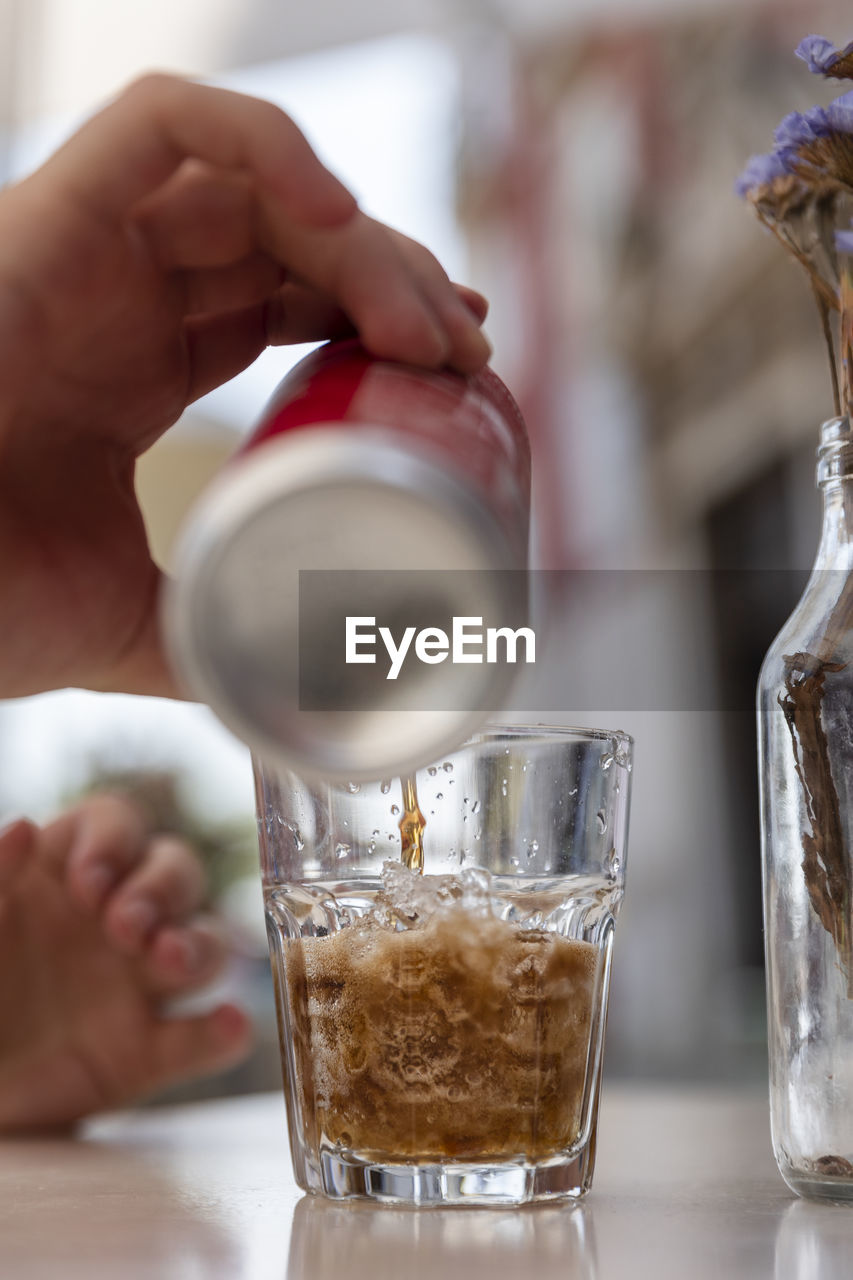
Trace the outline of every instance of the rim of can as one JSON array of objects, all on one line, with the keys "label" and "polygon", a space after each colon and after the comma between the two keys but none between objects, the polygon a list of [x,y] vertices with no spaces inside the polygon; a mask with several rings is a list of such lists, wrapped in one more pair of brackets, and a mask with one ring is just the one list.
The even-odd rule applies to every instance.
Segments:
[{"label": "rim of can", "polygon": [[[416,722],[406,710],[377,711],[372,718],[387,717],[387,739],[394,744],[384,756],[375,752],[368,760],[359,739],[347,740],[337,712],[302,712],[293,696],[282,732],[273,735],[241,706],[219,676],[209,650],[211,585],[223,552],[259,513],[272,510],[282,499],[359,482],[406,498],[416,512],[440,512],[446,526],[475,549],[482,569],[524,568],[504,532],[467,486],[418,447],[400,448],[387,428],[360,427],[356,434],[335,424],[319,424],[319,429],[305,428],[266,441],[228,466],[199,499],[177,541],[174,574],[164,594],[162,619],[167,651],[181,684],[195,698],[208,704],[221,721],[257,754],[270,763],[333,780],[365,781],[418,767],[458,745],[500,709],[514,674],[499,666],[488,672],[482,699],[474,709],[418,711]],[[292,549],[284,546],[281,559],[291,574],[299,571]],[[395,563],[394,568],[421,567]],[[400,754],[403,741],[409,752]]]}]

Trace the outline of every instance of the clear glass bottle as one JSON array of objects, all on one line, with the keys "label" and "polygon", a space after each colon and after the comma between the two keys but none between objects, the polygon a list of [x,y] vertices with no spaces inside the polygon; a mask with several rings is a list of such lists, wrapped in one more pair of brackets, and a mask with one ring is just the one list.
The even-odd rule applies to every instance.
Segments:
[{"label": "clear glass bottle", "polygon": [[836,418],[822,425],[817,477],[824,499],[823,531],[816,561],[800,602],[768,651],[759,680],[758,703],[765,936],[768,1001],[771,1124],[775,1155],[783,1178],[796,1193],[808,1197],[853,1201],[853,948],[851,907],[853,831],[853,432],[848,418]]}]

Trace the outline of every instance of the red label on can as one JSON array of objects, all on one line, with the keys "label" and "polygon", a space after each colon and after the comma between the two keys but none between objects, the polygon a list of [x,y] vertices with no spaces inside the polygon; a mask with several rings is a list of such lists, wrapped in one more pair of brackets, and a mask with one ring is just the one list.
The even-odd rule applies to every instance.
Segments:
[{"label": "red label on can", "polygon": [[473,485],[505,528],[523,525],[525,542],[529,516],[530,454],[525,427],[518,407],[503,383],[489,368],[467,377],[448,370],[432,371],[371,357],[357,340],[327,344],[301,361],[286,377],[273,398],[262,421],[245,446],[247,450],[295,429],[345,425],[352,429],[386,429],[396,444],[405,447],[408,442]]}]

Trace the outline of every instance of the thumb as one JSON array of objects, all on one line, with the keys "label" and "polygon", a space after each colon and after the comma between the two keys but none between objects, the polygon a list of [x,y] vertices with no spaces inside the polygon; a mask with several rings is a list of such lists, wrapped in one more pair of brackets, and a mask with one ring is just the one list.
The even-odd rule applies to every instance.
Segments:
[{"label": "thumb", "polygon": [[175,699],[190,700],[190,696],[180,686],[171,668],[165,649],[161,619],[161,601],[167,585],[167,577],[158,570],[146,610],[138,627],[115,660],[108,668],[99,671],[85,686],[98,692],[115,692]]}]

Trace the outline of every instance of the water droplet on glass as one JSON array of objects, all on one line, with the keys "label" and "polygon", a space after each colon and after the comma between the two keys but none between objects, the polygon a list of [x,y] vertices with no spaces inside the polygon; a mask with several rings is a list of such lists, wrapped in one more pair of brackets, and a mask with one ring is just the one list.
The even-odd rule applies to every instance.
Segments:
[{"label": "water droplet on glass", "polygon": [[434,777],[437,773],[437,766],[430,766],[427,771],[429,776]]},{"label": "water droplet on glass", "polygon": [[445,773],[453,773],[453,765],[450,761],[443,763],[442,767]]},{"label": "water droplet on glass", "polygon": [[391,780],[382,780],[380,784],[380,790],[383,795],[387,795],[390,791],[392,784]]},{"label": "water droplet on glass", "polygon": [[373,837],[378,837],[380,833],[378,829],[373,829],[372,833],[371,833]]},{"label": "water droplet on glass", "polygon": [[336,844],[335,852],[338,859],[342,859],[348,856],[351,851],[351,846],[342,842]]},{"label": "water droplet on glass", "polygon": [[528,858],[535,856],[539,849],[539,843],[537,839],[533,839],[528,842],[527,849],[527,854]]},{"label": "water droplet on glass", "polygon": [[476,815],[480,811],[481,807],[481,803],[479,800],[475,800],[472,806],[471,812]]},{"label": "water droplet on glass", "polygon": [[599,834],[604,834],[607,829],[607,818],[604,810],[600,809],[596,815],[596,823]]},{"label": "water droplet on glass", "polygon": [[506,778],[503,778],[501,784],[501,792],[503,797],[506,797],[508,793],[508,783]]},{"label": "water droplet on glass", "polygon": [[520,865],[518,858],[510,858],[510,865],[516,868]]},{"label": "water droplet on glass", "polygon": [[618,876],[621,869],[621,860],[615,848],[611,848],[604,861],[604,872],[608,879],[615,880]]},{"label": "water droplet on glass", "polygon": [[295,848],[297,852],[301,852],[305,847],[305,842],[301,835],[299,828],[295,823],[279,817],[279,821],[291,834],[293,838]]},{"label": "water droplet on glass", "polygon": [[616,758],[614,752],[608,752],[600,757],[600,766],[603,771],[609,770]]},{"label": "water droplet on glass", "polygon": [[437,792],[436,795],[436,799],[441,801],[444,797],[442,792]]},{"label": "water droplet on glass", "polygon": [[355,782],[349,782],[346,784],[347,790],[350,794],[357,794],[360,792],[361,788],[360,784]]},{"label": "water droplet on glass", "polygon": [[395,816],[400,813],[400,807],[396,804],[392,804],[390,810],[391,814]]}]

